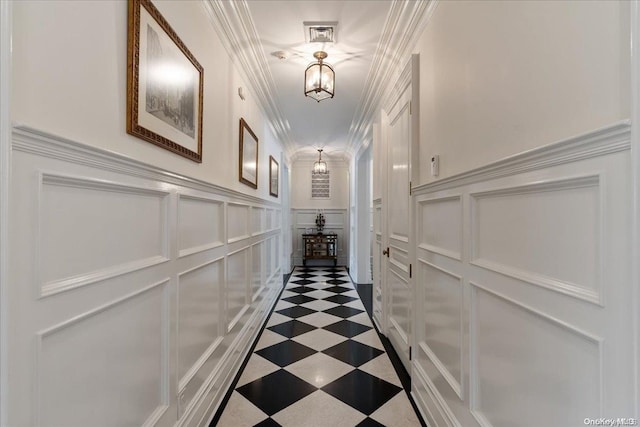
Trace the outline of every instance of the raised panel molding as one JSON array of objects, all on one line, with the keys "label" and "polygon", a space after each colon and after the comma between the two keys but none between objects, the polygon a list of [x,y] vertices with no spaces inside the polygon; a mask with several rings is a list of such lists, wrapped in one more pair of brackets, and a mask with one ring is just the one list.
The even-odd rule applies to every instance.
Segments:
[{"label": "raised panel molding", "polygon": [[178,244],[178,257],[180,258],[213,249],[224,245],[224,202],[220,200],[216,199],[183,194],[178,194],[177,234]]},{"label": "raised panel molding", "polygon": [[[126,424],[153,425],[169,407],[169,357],[168,353],[169,327],[169,295],[169,278],[74,317],[37,333],[34,403],[35,425],[88,425],[94,422],[97,415],[101,423]],[[151,394],[141,391],[144,381],[133,381],[150,368],[149,377],[154,379],[155,392]],[[143,404],[143,396],[149,397],[156,395],[156,402],[145,401],[148,407],[144,418],[136,419],[118,417],[133,417]],[[65,411],[60,404],[62,396],[76,403],[72,411]],[[154,302],[155,319],[141,309],[144,302]],[[108,321],[112,324],[108,340],[103,340],[98,328],[109,329]],[[118,379],[122,374],[131,381],[127,389],[122,389]],[[134,328],[144,329],[145,340],[141,343],[137,334],[131,333]],[[141,345],[147,346],[145,355],[132,353],[141,350]],[[103,389],[111,390],[110,402],[102,392]],[[120,309],[118,315],[104,317],[108,312]],[[88,357],[92,359],[93,365],[78,362]],[[112,357],[118,360],[117,366],[108,363]],[[65,339],[55,339],[61,334],[67,334]],[[83,326],[94,328],[87,331],[80,330]],[[121,394],[127,391],[134,393],[127,397]],[[81,347],[72,345],[76,342],[86,344]],[[157,293],[156,301],[152,301],[153,293]],[[153,333],[157,334],[155,343],[152,338]],[[101,321],[90,323],[100,316]],[[132,389],[132,385],[138,386],[137,390]],[[87,346],[88,341],[94,342]],[[131,317],[127,323],[127,316]]]},{"label": "raised panel molding", "polygon": [[[560,425],[565,425],[575,419],[603,417],[604,396],[602,386],[604,375],[603,339],[546,313],[501,294],[475,282],[471,282],[471,303],[470,341],[476,343],[471,362],[470,381],[472,413],[483,427],[493,426],[485,405],[495,404],[496,399],[503,401],[498,405],[503,408],[506,401],[510,401],[511,419],[504,412],[500,415],[503,423],[515,422],[524,418],[537,424],[543,422]],[[483,398],[482,381],[493,382],[492,387],[499,387],[500,377],[520,386],[519,399],[509,398],[513,391],[508,387],[502,386],[503,397],[494,391]],[[482,312],[479,306],[479,296],[482,292],[496,303],[489,314]],[[576,411],[575,406],[568,408],[564,402],[566,392],[570,395],[573,402],[582,406]],[[484,333],[492,334],[492,342],[483,342],[480,332],[481,327]],[[564,417],[569,408],[574,411],[573,417],[560,420],[551,416]],[[485,370],[495,370],[492,372],[483,372],[481,359],[485,355],[487,359]],[[507,319],[508,313],[500,317],[500,310],[510,311],[513,318]],[[529,327],[529,331],[517,330],[519,326]],[[526,351],[526,345],[530,345],[532,351]],[[541,342],[545,336],[550,342]],[[587,397],[589,389],[593,394]]]},{"label": "raised panel molding", "polygon": [[545,146],[514,155],[481,167],[433,182],[412,187],[412,194],[417,196],[489,180],[517,175],[529,172],[605,156],[611,154],[629,151],[631,144],[631,124],[628,119],[620,122],[577,136],[549,144]]},{"label": "raised panel molding", "polygon": [[227,212],[226,216],[227,220],[227,242],[232,243],[249,238],[250,236],[249,228],[250,214],[250,206],[236,203],[227,203]]},{"label": "raised panel molding", "polygon": [[267,213],[264,208],[252,207],[251,210],[251,235],[253,236],[258,235],[266,231],[268,227],[266,220]]},{"label": "raised panel molding", "polygon": [[[631,273],[634,260],[630,254],[633,213],[630,197],[630,122],[624,121],[572,138],[526,152],[450,177],[413,188],[412,207],[416,220],[413,231],[419,240],[415,248],[417,300],[415,318],[416,332],[411,384],[417,405],[430,425],[484,427],[522,425],[572,425],[587,418],[614,417],[621,412],[632,414],[637,402],[635,378],[631,375],[637,363],[637,342],[632,315],[635,297]],[[458,392],[450,351],[457,356],[460,341],[460,387]],[[446,351],[438,351],[437,346],[420,342],[427,328],[438,344],[446,344]],[[429,304],[439,307],[437,313],[427,309]],[[455,289],[444,301],[446,288]],[[431,264],[427,273],[421,266]]]},{"label": "raised panel molding", "polygon": [[177,340],[178,346],[178,392],[182,393],[189,382],[198,372],[220,344],[223,338],[222,329],[220,325],[223,311],[222,290],[224,283],[224,258],[217,258],[178,274],[177,290],[178,294],[178,306],[177,310],[178,322]]},{"label": "raised panel molding", "polygon": [[37,231],[34,272],[40,276],[38,294],[42,297],[50,296],[64,291],[91,284],[160,264],[169,260],[168,239],[168,205],[169,193],[161,191],[98,179],[38,171],[38,212],[35,227]]},{"label": "raised panel molding", "polygon": [[[463,399],[463,369],[462,365],[463,357],[462,352],[464,335],[463,328],[463,319],[464,299],[462,277],[424,260],[419,259],[421,267],[418,278],[418,283],[424,284],[424,300],[420,302],[420,307],[425,307],[421,310],[424,317],[424,336],[415,337],[419,343],[419,348],[440,373],[460,399]],[[446,280],[451,280],[457,289],[450,290],[451,284],[441,283]],[[440,276],[441,280],[437,281],[435,276]]]},{"label": "raised panel molding", "polygon": [[428,198],[418,198],[417,203],[418,207],[417,218],[417,225],[418,231],[417,236],[419,248],[451,258],[458,261],[462,261],[462,245],[463,247],[462,230],[463,226],[462,219],[462,196],[458,194],[444,197]]},{"label": "raised panel molding", "polygon": [[[470,194],[472,214],[471,229],[471,264],[484,268],[539,286],[602,305],[603,238],[605,234],[603,221],[606,196],[601,185],[602,174],[558,179],[528,185],[509,187]],[[537,258],[529,256],[517,259],[519,252],[513,247],[525,241],[531,252],[538,254]],[[503,253],[487,254],[493,245]],[[561,265],[552,261],[559,256],[564,257]],[[489,213],[483,214],[483,209],[488,209]]]},{"label": "raised panel molding", "polygon": [[[12,355],[7,366],[15,375],[7,379],[7,405],[12,409],[7,425],[70,424],[91,425],[99,413],[101,422],[111,425],[206,425],[231,384],[278,295],[282,285],[281,256],[272,256],[268,266],[271,277],[254,276],[251,283],[252,247],[281,249],[281,205],[170,172],[110,152],[28,128],[13,128],[11,199],[12,231],[17,238],[9,239],[13,265],[9,272],[10,298],[19,310],[12,310],[8,319],[13,328],[6,335]],[[58,260],[70,253],[75,263],[53,265],[56,269],[39,268],[51,254]],[[231,267],[238,266],[238,287],[227,285],[227,262],[231,256]],[[251,210],[262,211],[261,232],[252,236]],[[106,241],[111,249],[102,255],[93,248],[76,242],[87,238],[94,246]],[[235,317],[228,319],[227,302],[236,295],[242,299],[240,308],[230,303]],[[64,400],[84,391],[77,401],[92,402],[79,408]],[[200,297],[190,291],[204,288],[208,282],[215,288]],[[86,387],[74,379],[74,372],[87,379]],[[216,306],[204,318],[204,304]],[[87,256],[95,264],[77,262]],[[185,359],[185,347],[194,354]],[[122,219],[122,226],[107,226]],[[180,357],[187,364],[180,368]]]},{"label": "raised panel molding", "polygon": [[228,254],[226,261],[226,292],[227,296],[226,303],[227,332],[230,332],[236,325],[240,319],[250,307],[248,303],[249,283],[248,261],[250,253],[250,247],[246,247]]}]

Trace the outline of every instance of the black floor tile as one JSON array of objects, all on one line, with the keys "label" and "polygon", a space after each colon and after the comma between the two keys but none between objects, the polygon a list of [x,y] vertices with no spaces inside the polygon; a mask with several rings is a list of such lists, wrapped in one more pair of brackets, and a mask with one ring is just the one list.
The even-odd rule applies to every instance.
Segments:
[{"label": "black floor tile", "polygon": [[257,354],[277,365],[281,367],[284,367],[296,362],[316,353],[316,350],[310,348],[291,340],[288,340],[262,349],[255,352]]},{"label": "black floor tile", "polygon": [[257,407],[270,416],[289,406],[317,390],[316,387],[281,369],[277,371],[238,388],[237,391]]},{"label": "black floor tile", "polygon": [[328,277],[334,279],[338,279],[344,277],[344,275],[339,273],[333,272],[329,272],[331,273],[327,273],[323,274],[323,276]]},{"label": "black floor tile", "polygon": [[371,327],[347,320],[344,320],[325,326],[321,329],[324,329],[341,335],[350,338],[372,329]]},{"label": "black floor tile", "polygon": [[384,353],[383,351],[352,340],[348,340],[322,351],[323,353],[348,364],[355,367],[358,367],[366,363]]},{"label": "black floor tile", "polygon": [[298,273],[294,274],[294,277],[298,278],[307,279],[315,277],[315,275],[313,274],[307,273],[303,273],[297,274]]},{"label": "black floor tile", "polygon": [[296,318],[305,316],[317,312],[315,311],[304,307],[298,306],[294,306],[289,308],[278,310],[275,312],[292,318]]},{"label": "black floor tile", "polygon": [[303,285],[308,285],[314,283],[315,283],[315,281],[306,279],[296,279],[298,280],[294,280],[290,281],[290,282],[295,284],[305,286]]},{"label": "black floor tile", "polygon": [[314,291],[315,289],[310,287],[304,286],[298,286],[294,287],[288,288],[285,290],[292,292],[300,294],[302,294]]},{"label": "black floor tile", "polygon": [[255,425],[254,427],[283,427],[271,418],[268,418],[263,421]]},{"label": "black floor tile", "polygon": [[338,293],[336,294],[347,292],[352,290],[352,289],[347,287],[341,286],[331,286],[333,287],[325,288],[324,290],[335,293]]},{"label": "black floor tile", "polygon": [[354,316],[365,311],[351,307],[345,306],[337,306],[339,307],[334,307],[330,309],[325,310],[324,312],[338,317],[347,318]]},{"label": "black floor tile", "polygon": [[324,300],[335,303],[340,304],[344,304],[358,299],[356,298],[343,295],[336,295],[326,298],[324,298]]},{"label": "black floor tile", "polygon": [[299,295],[283,298],[280,300],[296,304],[302,304],[313,301],[316,299],[302,294],[299,294]]},{"label": "black floor tile", "polygon": [[359,296],[369,316],[372,317],[372,302],[373,298],[372,291],[372,284],[360,284],[355,287]]},{"label": "black floor tile", "polygon": [[284,336],[290,338],[309,332],[317,328],[313,326],[297,320],[294,320],[286,322],[266,328],[272,331]]},{"label": "black floor tile", "polygon": [[337,279],[329,279],[331,280],[327,280],[328,285],[329,284],[336,285],[340,285],[344,284],[349,283],[347,280]]},{"label": "black floor tile", "polygon": [[356,425],[356,427],[385,427],[384,425],[380,423],[369,417],[368,417],[363,420],[363,421]]},{"label": "black floor tile", "polygon": [[323,387],[322,390],[345,403],[365,414],[370,415],[401,391],[402,389],[379,378],[359,370],[354,370],[342,377]]}]

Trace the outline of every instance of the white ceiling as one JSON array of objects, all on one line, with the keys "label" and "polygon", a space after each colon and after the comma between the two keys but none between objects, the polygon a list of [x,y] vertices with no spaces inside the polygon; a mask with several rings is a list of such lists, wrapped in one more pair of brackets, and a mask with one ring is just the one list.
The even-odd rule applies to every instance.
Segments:
[{"label": "white ceiling", "polygon": [[[406,64],[417,37],[424,28],[437,3],[432,0],[347,0],[343,1],[321,0],[314,1],[294,0],[205,0],[204,4],[229,53],[247,78],[257,102],[265,114],[276,138],[282,142],[286,157],[291,160],[316,157],[316,148],[324,148],[328,159],[351,159],[360,148],[370,143],[372,122],[384,98]],[[329,55],[325,61],[333,66],[336,75],[335,98],[319,102],[304,96],[304,70],[314,60],[312,53],[324,49]],[[304,21],[338,21],[337,43],[326,45],[305,43]],[[272,54],[275,50],[289,52],[288,58],[282,61]]]},{"label": "white ceiling", "polygon": [[[275,100],[289,126],[290,139],[293,144],[296,155],[317,154],[314,149],[323,148],[329,157],[342,156],[348,145],[349,131],[362,96],[371,66],[392,1],[301,1],[281,0],[277,1],[249,0],[247,4],[275,85]],[[329,55],[325,61],[333,66],[336,77],[334,98],[318,102],[303,95],[304,69],[315,60],[312,55],[316,50],[325,50]],[[337,21],[337,43],[305,43],[305,34],[303,25],[304,21]],[[279,59],[272,54],[277,51],[286,51],[288,59]]]}]

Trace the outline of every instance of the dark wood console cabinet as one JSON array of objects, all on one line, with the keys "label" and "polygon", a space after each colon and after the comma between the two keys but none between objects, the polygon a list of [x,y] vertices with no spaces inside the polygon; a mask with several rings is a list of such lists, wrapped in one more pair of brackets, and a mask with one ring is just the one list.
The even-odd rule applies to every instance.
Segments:
[{"label": "dark wood console cabinet", "polygon": [[306,261],[312,259],[333,260],[334,266],[337,265],[337,241],[338,237],[337,234],[302,234],[304,248],[303,265],[306,265]]}]

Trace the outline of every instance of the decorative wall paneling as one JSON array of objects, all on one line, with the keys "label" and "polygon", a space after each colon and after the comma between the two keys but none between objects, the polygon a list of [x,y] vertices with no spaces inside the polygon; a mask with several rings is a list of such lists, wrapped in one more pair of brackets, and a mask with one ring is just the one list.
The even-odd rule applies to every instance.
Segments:
[{"label": "decorative wall paneling", "polygon": [[11,372],[8,425],[206,425],[220,402],[282,286],[280,205],[179,176],[111,153],[26,128],[13,129],[11,197],[12,233],[10,237],[11,259],[9,297],[11,301],[8,364]]},{"label": "decorative wall paneling", "polygon": [[372,317],[377,326],[380,331],[386,330],[383,323],[384,319],[383,312],[384,312],[383,291],[382,286],[383,282],[382,273],[382,264],[384,260],[382,258],[383,245],[382,240],[382,199],[375,199],[373,202],[373,235],[372,242],[373,246],[372,251],[373,276],[372,303]]},{"label": "decorative wall paneling", "polygon": [[631,417],[634,412],[634,378],[633,289],[630,279],[632,263],[629,250],[631,243],[630,126],[626,122],[519,155],[467,173],[414,188],[413,204],[417,241],[415,275],[416,284],[415,337],[413,353],[413,393],[430,426],[473,426],[492,427],[549,425],[550,426],[580,425],[586,417]]},{"label": "decorative wall paneling", "polygon": [[[348,259],[350,251],[349,232],[349,221],[347,209],[323,209],[326,222],[323,233],[334,233],[338,235],[337,261],[337,265],[344,266],[348,266]],[[302,239],[302,234],[305,234],[307,229],[313,229],[312,233],[316,233],[316,227],[315,220],[317,213],[317,209],[292,209],[293,239],[293,264],[301,267],[304,253],[304,249]]]}]

